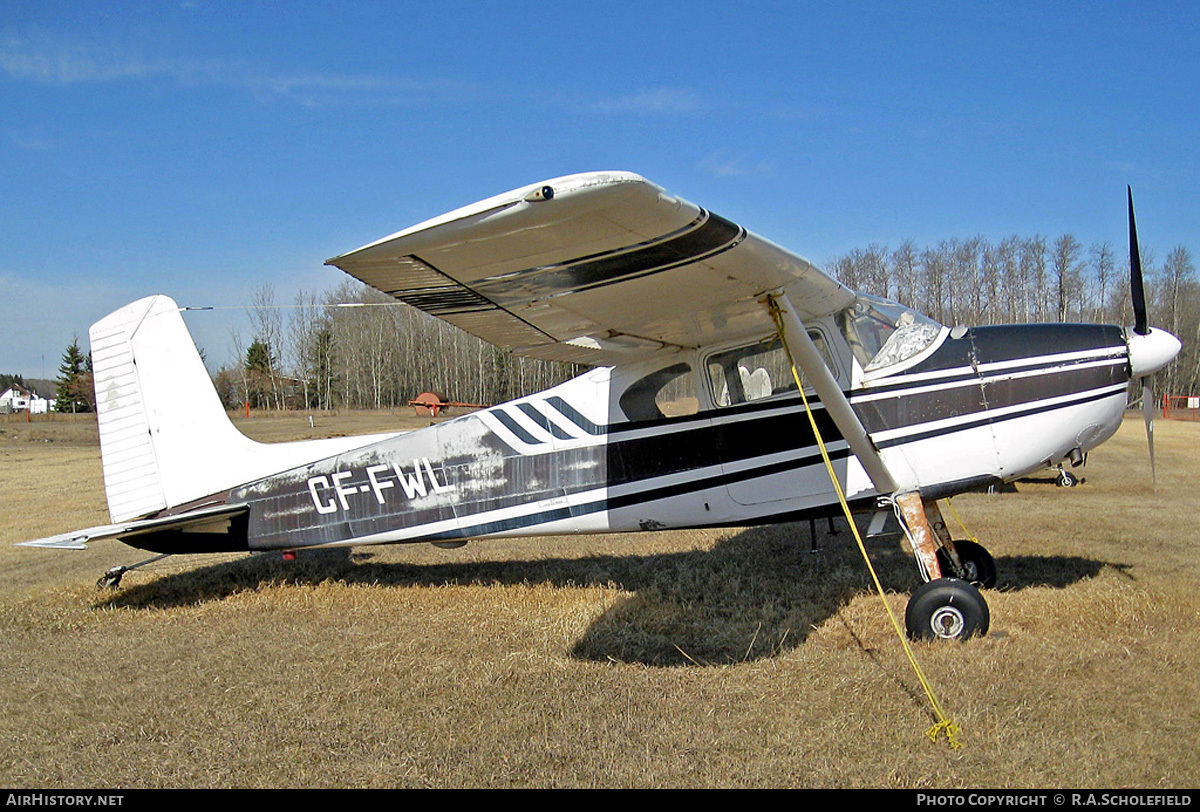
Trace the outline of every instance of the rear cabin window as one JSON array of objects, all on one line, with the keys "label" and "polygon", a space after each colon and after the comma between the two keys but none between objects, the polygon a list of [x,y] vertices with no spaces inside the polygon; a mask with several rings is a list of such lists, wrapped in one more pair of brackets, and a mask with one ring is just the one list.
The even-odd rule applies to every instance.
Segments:
[{"label": "rear cabin window", "polygon": [[[715,403],[719,406],[730,406],[797,391],[788,356],[778,337],[772,337],[755,344],[717,353],[707,358],[707,370]],[[809,334],[829,369],[835,370],[826,341],[818,330],[808,330]]]},{"label": "rear cabin window", "polygon": [[619,397],[619,405],[623,413],[632,421],[645,421],[696,414],[700,408],[691,366],[685,362],[650,373],[633,384]]}]

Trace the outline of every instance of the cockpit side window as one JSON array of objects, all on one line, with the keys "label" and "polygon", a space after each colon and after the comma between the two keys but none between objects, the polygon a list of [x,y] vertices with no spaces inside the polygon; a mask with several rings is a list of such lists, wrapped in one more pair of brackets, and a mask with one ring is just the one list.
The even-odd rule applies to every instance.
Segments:
[{"label": "cockpit side window", "polygon": [[632,421],[645,421],[696,414],[700,408],[692,368],[688,363],[679,363],[648,374],[631,385],[620,397],[618,403],[623,413]]},{"label": "cockpit side window", "polygon": [[[708,357],[706,367],[716,406],[729,406],[796,391],[796,386],[787,353],[778,337],[773,336],[755,344],[716,353]],[[809,330],[808,335],[812,339],[831,370],[836,370],[824,337],[818,330]]]}]

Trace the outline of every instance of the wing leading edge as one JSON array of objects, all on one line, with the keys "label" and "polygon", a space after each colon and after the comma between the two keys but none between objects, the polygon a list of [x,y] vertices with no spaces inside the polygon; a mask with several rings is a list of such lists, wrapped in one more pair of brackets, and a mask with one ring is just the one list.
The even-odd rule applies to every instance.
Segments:
[{"label": "wing leading edge", "polygon": [[758,300],[766,292],[785,288],[803,317],[818,317],[848,307],[855,294],[806,260],[631,173],[597,172],[561,177],[513,190],[432,219],[327,261],[380,291],[443,319],[495,345],[527,357],[597,364],[634,360],[677,347],[696,347],[770,332],[771,320]]}]

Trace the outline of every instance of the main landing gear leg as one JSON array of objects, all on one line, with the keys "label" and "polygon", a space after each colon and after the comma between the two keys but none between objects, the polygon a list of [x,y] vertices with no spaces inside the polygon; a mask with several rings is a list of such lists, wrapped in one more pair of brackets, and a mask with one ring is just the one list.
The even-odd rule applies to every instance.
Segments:
[{"label": "main landing gear leg", "polygon": [[926,515],[939,543],[937,554],[942,574],[954,576],[970,583],[978,588],[991,588],[995,586],[997,578],[996,566],[993,557],[983,546],[974,541],[962,539],[953,540],[936,502],[931,502],[925,506]]},{"label": "main landing gear leg", "polygon": [[942,577],[941,567],[937,554],[940,544],[934,529],[929,520],[926,507],[918,491],[896,496],[895,501],[903,520],[903,526],[914,553],[923,580],[927,582]]},{"label": "main landing gear leg", "polygon": [[913,492],[897,496],[895,500],[922,576],[926,582],[913,592],[907,607],[905,618],[908,635],[914,639],[942,639],[965,640],[973,636],[986,634],[990,624],[990,614],[986,601],[975,586],[957,577],[943,577],[943,573],[960,572],[962,565],[957,544],[951,540],[935,503],[925,505],[919,493]]}]

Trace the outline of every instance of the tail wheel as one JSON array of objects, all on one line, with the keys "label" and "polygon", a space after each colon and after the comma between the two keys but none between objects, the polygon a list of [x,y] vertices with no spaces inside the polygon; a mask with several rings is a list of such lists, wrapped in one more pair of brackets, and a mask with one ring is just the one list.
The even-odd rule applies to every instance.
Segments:
[{"label": "tail wheel", "polygon": [[940,547],[937,552],[938,562],[943,573],[950,573],[979,588],[993,588],[997,580],[997,572],[994,560],[990,553],[981,545],[968,540],[957,540],[953,542],[955,549],[963,568],[958,571],[948,553]]},{"label": "tail wheel", "polygon": [[990,627],[990,613],[986,602],[977,588],[963,580],[952,578],[940,578],[924,584],[914,591],[907,606],[905,617],[907,633],[913,640],[955,640],[964,641],[976,635],[985,635]]}]

